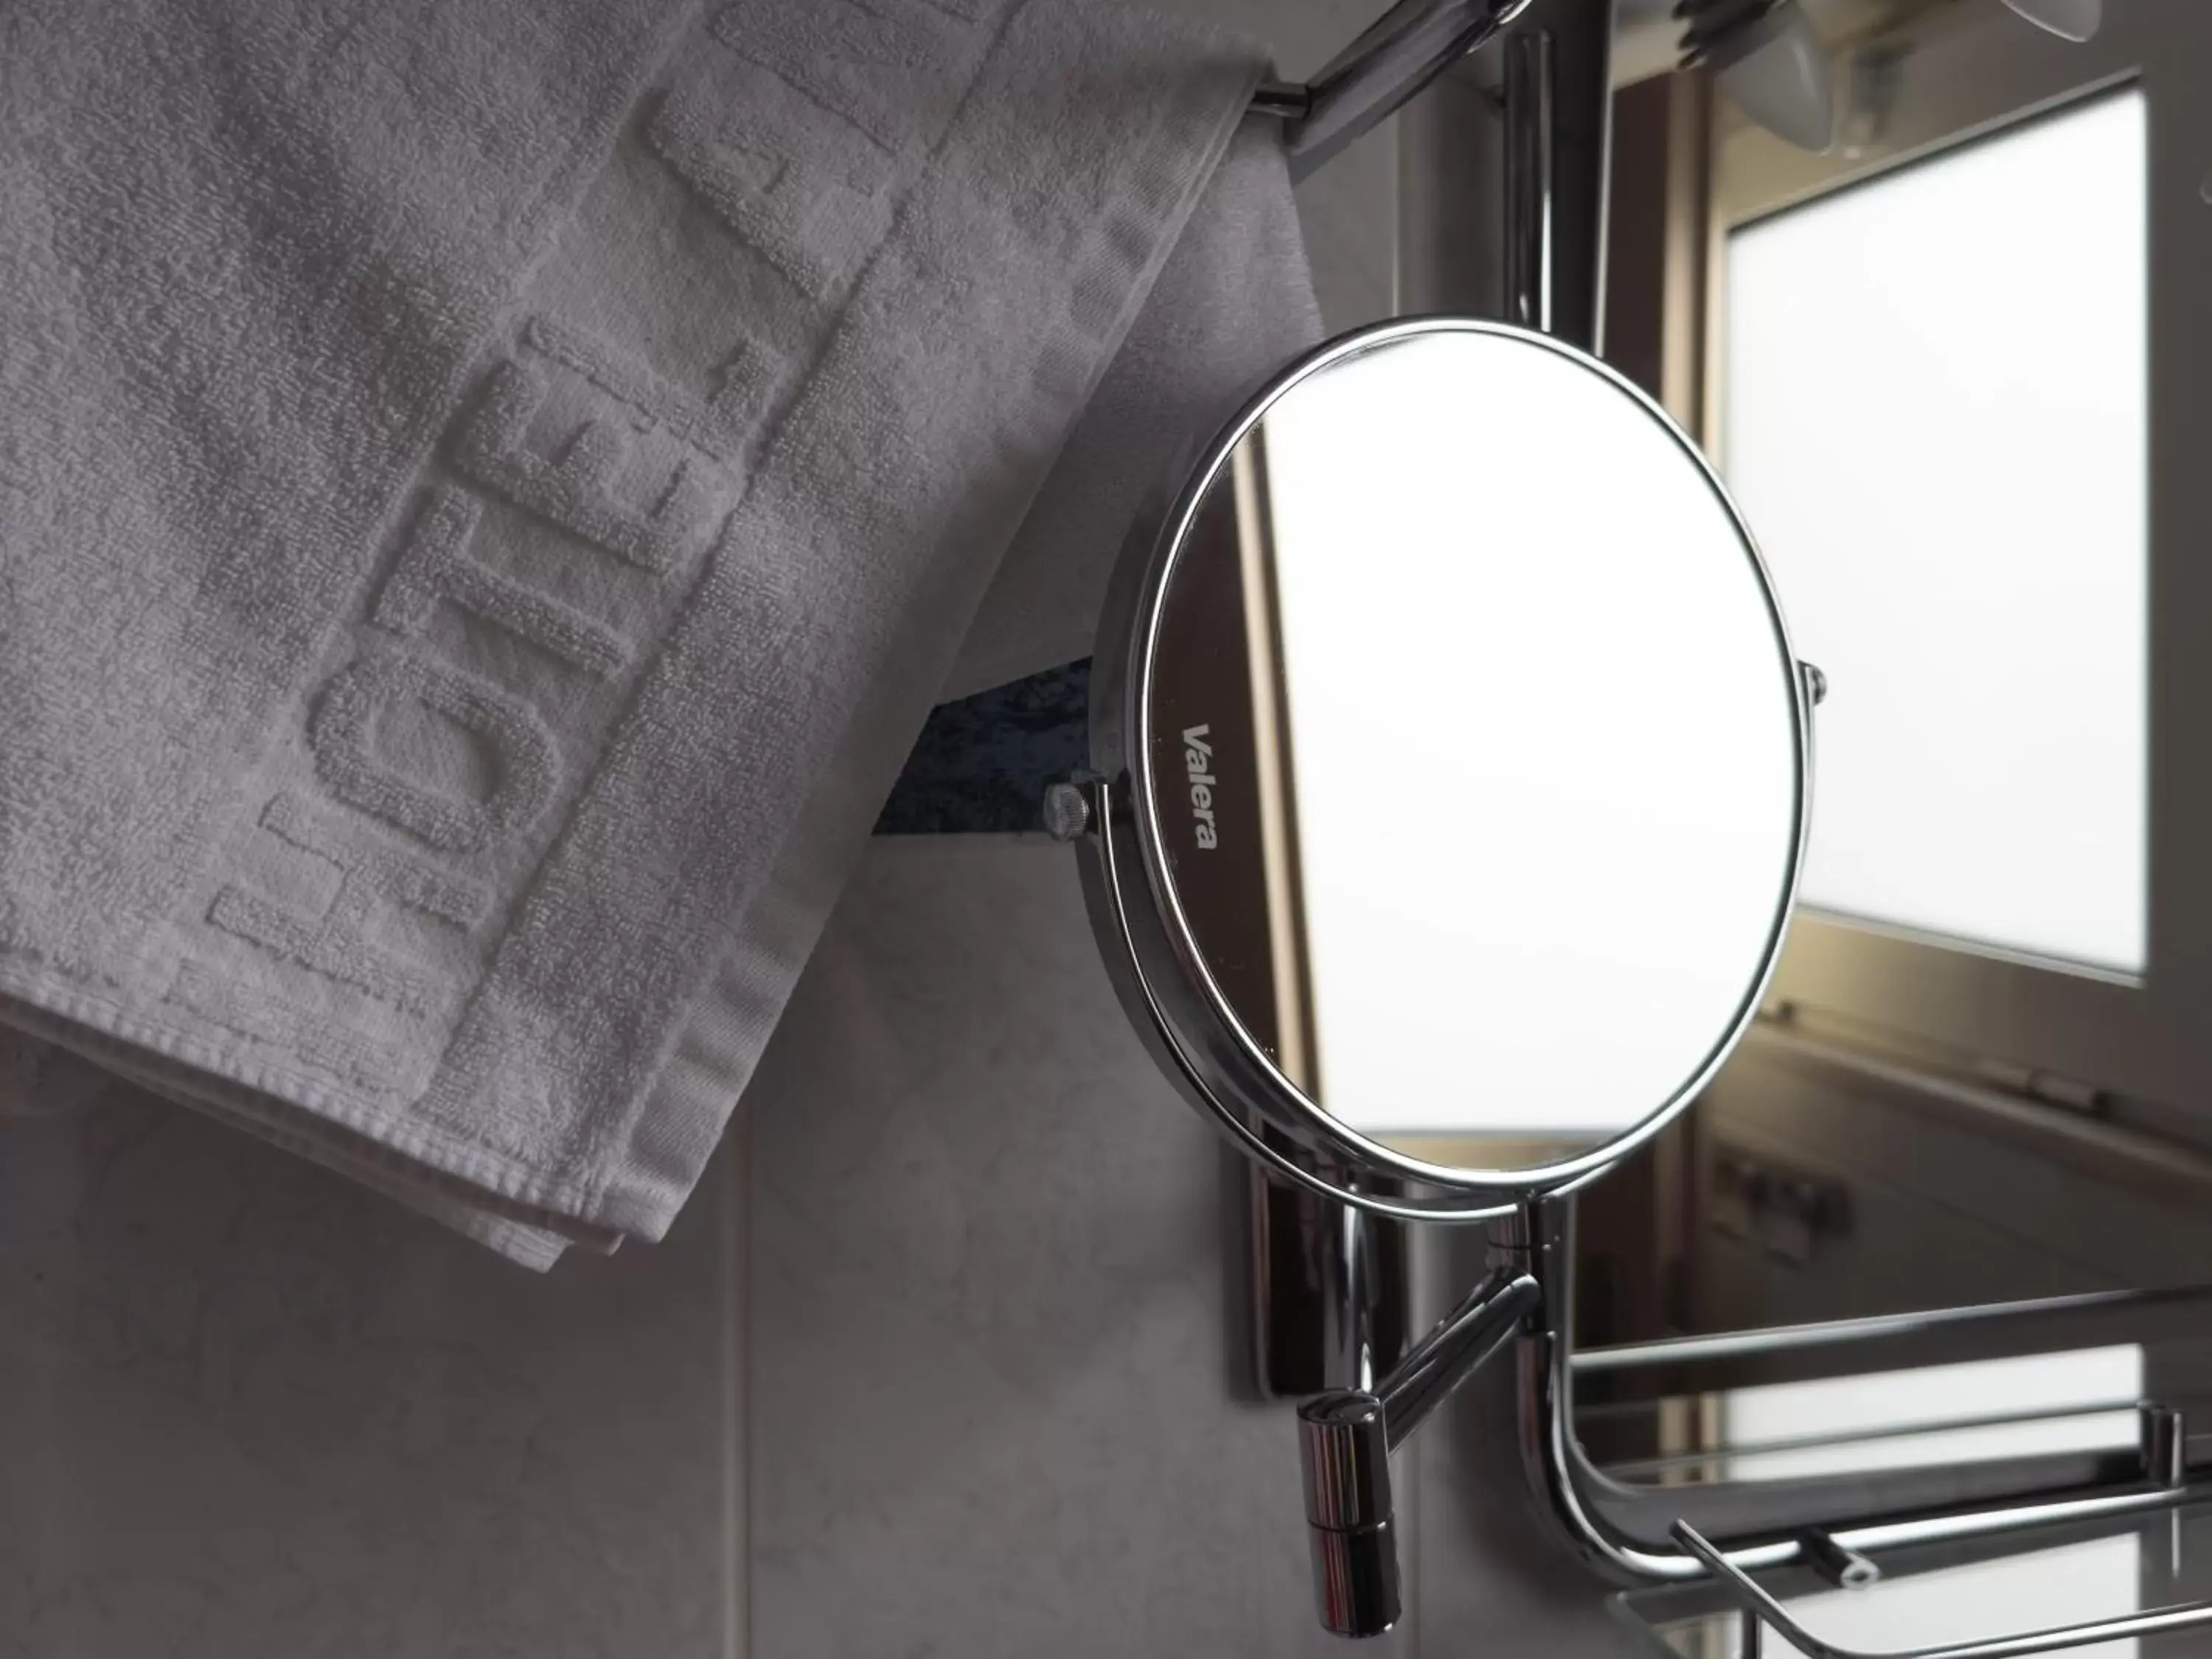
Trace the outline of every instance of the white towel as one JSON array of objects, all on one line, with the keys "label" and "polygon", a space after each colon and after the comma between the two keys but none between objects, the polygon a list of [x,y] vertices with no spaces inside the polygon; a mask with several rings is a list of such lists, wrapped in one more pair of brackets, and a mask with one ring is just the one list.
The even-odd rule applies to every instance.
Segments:
[{"label": "white towel", "polygon": [[1176,481],[1178,465],[1263,381],[1322,339],[1322,329],[1276,123],[1257,118],[1243,125],[1006,556],[959,653],[945,694],[957,697],[1090,654],[1101,603],[1133,516],[1150,496]]},{"label": "white towel", "polygon": [[[872,818],[1008,546],[1222,155],[1261,65],[1254,50],[1205,28],[1064,0],[442,0],[362,7],[321,0],[27,0],[9,15],[0,82],[0,1019],[397,1195],[527,1263],[663,1232],[718,1138]],[[1048,661],[1061,644],[1023,638],[1056,567],[1048,540],[1024,553],[1010,630],[978,635],[984,668]],[[1281,167],[1258,138],[1237,171],[1280,267]],[[1066,592],[1083,596],[1121,526],[1095,525]],[[1056,498],[1127,505],[1078,469]],[[1212,380],[1164,404],[1184,416],[1226,395]]]}]

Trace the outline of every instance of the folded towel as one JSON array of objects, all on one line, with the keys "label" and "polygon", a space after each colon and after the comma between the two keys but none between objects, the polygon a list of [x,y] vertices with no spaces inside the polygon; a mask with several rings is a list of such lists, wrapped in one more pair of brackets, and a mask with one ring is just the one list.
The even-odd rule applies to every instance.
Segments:
[{"label": "folded towel", "polygon": [[1322,338],[1322,328],[1276,122],[1255,118],[1240,129],[1005,557],[957,659],[946,694],[958,698],[1088,655],[1108,580],[1133,516],[1149,496],[1176,479],[1177,460],[1208,436],[1258,385]]},{"label": "folded towel", "polygon": [[[384,1189],[526,1262],[662,1232],[698,1175],[995,570],[1223,154],[1261,65],[1251,50],[1198,26],[1053,0],[553,0],[284,1],[28,0],[11,15],[0,67],[0,1019]],[[1017,659],[1033,607],[1009,598],[1010,635],[985,631],[975,672]],[[1018,570],[1054,562],[1048,525]]]}]

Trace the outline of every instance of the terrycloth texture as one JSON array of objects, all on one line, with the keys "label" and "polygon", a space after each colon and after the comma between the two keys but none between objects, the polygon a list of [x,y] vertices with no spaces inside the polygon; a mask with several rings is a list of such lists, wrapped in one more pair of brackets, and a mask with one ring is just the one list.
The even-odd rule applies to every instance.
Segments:
[{"label": "terrycloth texture", "polygon": [[441,0],[370,6],[308,0],[25,0],[0,26],[0,1018],[404,1198],[526,1261],[662,1232],[702,1167],[1004,551],[1190,214],[1261,68],[1253,51],[1194,26],[1054,0]]},{"label": "terrycloth texture", "polygon": [[1176,477],[1178,459],[1212,434],[1261,383],[1322,339],[1322,327],[1275,124],[1255,118],[1241,128],[1135,323],[1007,552],[959,654],[945,695],[954,699],[1089,655],[1107,582],[1135,514]]}]

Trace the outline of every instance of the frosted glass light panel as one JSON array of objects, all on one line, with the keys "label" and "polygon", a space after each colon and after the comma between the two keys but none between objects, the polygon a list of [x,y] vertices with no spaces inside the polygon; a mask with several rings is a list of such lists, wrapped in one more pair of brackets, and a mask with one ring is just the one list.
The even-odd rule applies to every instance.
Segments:
[{"label": "frosted glass light panel", "polygon": [[1737,228],[1726,246],[1724,474],[1770,561],[1801,653],[1827,671],[1832,690],[1819,716],[1806,903],[1855,918],[2130,974],[2145,966],[2147,896],[2146,139],[2143,96],[2130,88],[2034,121]]}]

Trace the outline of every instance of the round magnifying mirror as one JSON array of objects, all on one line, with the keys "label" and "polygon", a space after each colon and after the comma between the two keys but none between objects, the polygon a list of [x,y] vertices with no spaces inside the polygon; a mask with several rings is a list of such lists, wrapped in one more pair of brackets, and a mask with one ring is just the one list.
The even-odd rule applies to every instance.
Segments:
[{"label": "round magnifying mirror", "polygon": [[1748,1024],[1782,943],[1804,843],[1811,694],[1756,549],[1714,474],[1662,410],[1608,368],[1545,336],[1467,319],[1385,324],[1328,346],[1279,376],[1207,449],[1157,537],[1139,541],[1097,656],[1092,757],[1106,784],[1107,947],[1133,975],[1147,1018],[1207,1103],[1274,1125],[1354,1167],[1498,1194],[1558,1186],[1609,1161],[1687,1103]]}]

